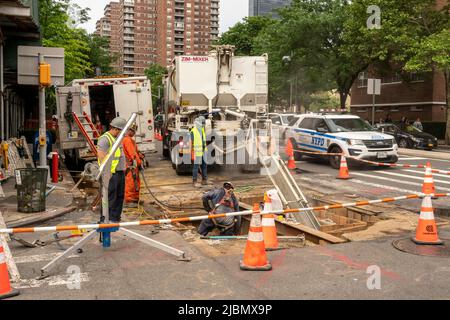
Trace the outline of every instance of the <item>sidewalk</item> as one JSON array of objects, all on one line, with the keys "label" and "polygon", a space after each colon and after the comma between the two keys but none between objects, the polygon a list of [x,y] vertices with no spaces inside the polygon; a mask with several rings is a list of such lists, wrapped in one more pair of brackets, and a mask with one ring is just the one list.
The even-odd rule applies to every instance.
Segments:
[{"label": "sidewalk", "polygon": [[[37,224],[63,215],[73,211],[77,208],[72,205],[74,197],[73,193],[68,192],[74,185],[73,178],[67,173],[63,174],[64,178],[63,182],[56,184],[56,188],[49,194],[46,200],[46,211],[37,213],[23,213],[17,211],[17,191],[15,187],[15,179],[12,177],[2,183],[2,187],[5,194],[5,198],[0,198],[0,211],[1,211],[7,227],[19,227]],[[47,185],[53,185],[50,181]]]}]

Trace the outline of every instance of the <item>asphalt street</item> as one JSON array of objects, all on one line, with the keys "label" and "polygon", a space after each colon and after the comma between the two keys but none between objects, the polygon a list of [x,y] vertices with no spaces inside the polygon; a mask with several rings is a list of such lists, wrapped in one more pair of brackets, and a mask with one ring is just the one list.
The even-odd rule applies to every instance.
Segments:
[{"label": "asphalt street", "polygon": [[[425,169],[413,168],[389,167],[380,167],[368,165],[351,165],[349,170],[351,178],[350,180],[341,180],[335,179],[339,171],[330,167],[326,160],[307,157],[297,162],[297,168],[301,170],[294,176],[300,184],[307,183],[315,186],[320,187],[321,191],[328,193],[337,192],[355,194],[368,199],[373,199],[417,193],[421,193]],[[430,160],[433,169],[446,170],[450,170],[450,160],[443,160],[429,159],[421,157],[400,156],[399,164],[424,164]],[[438,174],[433,174],[436,190],[438,192],[446,193],[450,192],[450,175]],[[415,209],[420,208],[420,200],[409,200],[401,203],[402,206],[408,209]],[[436,207],[450,208],[450,205],[447,198],[441,198],[433,201]]]}]

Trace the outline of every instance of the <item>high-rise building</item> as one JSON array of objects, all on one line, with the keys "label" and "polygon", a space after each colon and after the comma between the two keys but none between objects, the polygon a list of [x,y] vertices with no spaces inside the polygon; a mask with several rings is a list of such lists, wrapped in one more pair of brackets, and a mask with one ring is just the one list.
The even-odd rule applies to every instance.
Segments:
[{"label": "high-rise building", "polygon": [[249,16],[263,16],[270,15],[274,17],[278,16],[275,10],[281,8],[290,4],[292,0],[249,0]]},{"label": "high-rise building", "polygon": [[143,75],[146,68],[151,64],[156,63],[165,66],[170,64],[174,56],[183,54],[204,55],[208,53],[211,42],[219,36],[219,0],[120,0],[120,2],[112,2],[105,7],[105,15],[97,23],[96,33],[109,38],[111,51],[118,54],[119,58],[115,66],[118,72],[128,75]]},{"label": "high-rise building", "polygon": [[159,2],[157,14],[158,18],[158,62],[161,66],[170,64],[174,56],[183,54],[194,55],[206,55],[209,51],[211,42],[219,36],[219,0],[168,0]]}]

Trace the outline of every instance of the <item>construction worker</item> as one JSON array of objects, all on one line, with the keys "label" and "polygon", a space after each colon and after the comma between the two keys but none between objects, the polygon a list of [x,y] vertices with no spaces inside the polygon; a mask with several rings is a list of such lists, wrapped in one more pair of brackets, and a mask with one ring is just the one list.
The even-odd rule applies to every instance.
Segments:
[{"label": "construction worker", "polygon": [[143,155],[139,153],[134,137],[138,128],[136,124],[133,124],[128,131],[122,143],[127,165],[125,182],[125,207],[137,207],[139,200],[140,181],[139,176],[139,171],[143,169]]},{"label": "construction worker", "polygon": [[[108,186],[108,195],[109,217],[110,222],[116,223],[120,222],[124,199],[125,185],[125,178],[126,162],[124,153],[121,146],[119,147],[111,159],[111,167],[109,168],[111,175]],[[108,131],[100,137],[97,144],[98,152],[98,162],[101,164],[112,147],[123,129],[126,125],[127,121],[123,118],[117,117],[110,122],[110,130]],[[102,217],[102,223],[104,218]]]},{"label": "construction worker", "polygon": [[205,154],[207,150],[205,128],[205,123],[206,121],[204,117],[197,117],[194,122],[195,126],[191,131],[192,151],[193,169],[193,185],[197,188],[201,186],[197,181],[198,177],[198,172],[199,168],[201,169],[202,179],[202,185],[208,185],[207,176],[207,169],[206,156]]},{"label": "construction worker", "polygon": [[[205,210],[211,214],[230,213],[239,211],[239,203],[234,193],[234,185],[230,182],[223,183],[223,188],[211,190],[203,195],[202,199]],[[215,228],[220,229],[220,235],[238,235],[240,231],[241,221],[241,216],[235,217],[228,217],[209,219],[202,220],[198,230],[200,235],[205,236]]]}]

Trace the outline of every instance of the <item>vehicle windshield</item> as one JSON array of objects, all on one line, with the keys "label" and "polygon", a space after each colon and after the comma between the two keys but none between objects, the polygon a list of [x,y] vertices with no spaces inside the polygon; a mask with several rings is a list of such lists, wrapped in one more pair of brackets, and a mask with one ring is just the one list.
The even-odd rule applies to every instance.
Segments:
[{"label": "vehicle windshield", "polygon": [[374,131],[374,130],[370,124],[359,118],[337,118],[333,119],[328,119],[331,123],[333,126],[332,131],[335,132],[355,132],[370,131]]},{"label": "vehicle windshield", "polygon": [[293,118],[294,120],[294,116],[290,115],[281,115],[282,120],[283,124],[289,123],[288,124],[292,121]]},{"label": "vehicle windshield", "polygon": [[294,126],[297,121],[298,121],[298,117],[293,116],[293,117],[289,122],[288,126]]},{"label": "vehicle windshield", "polygon": [[406,131],[409,133],[419,133],[423,132],[423,131],[417,128],[412,125],[408,125],[406,128]]}]

